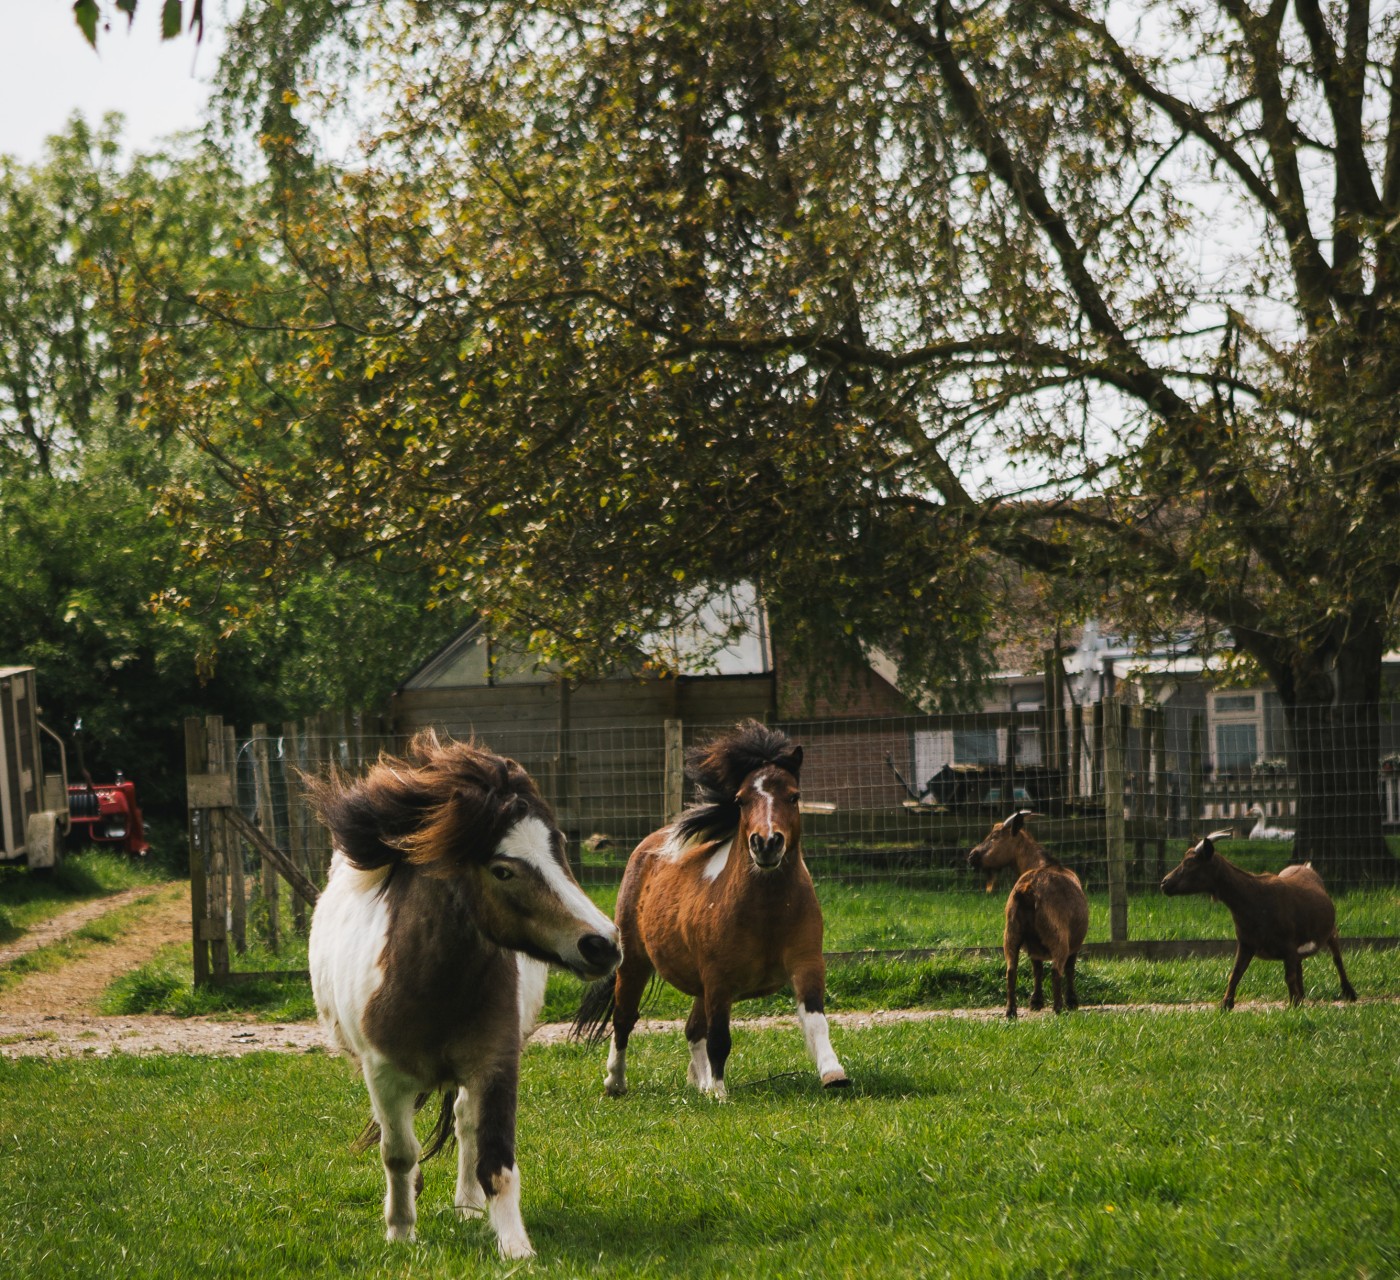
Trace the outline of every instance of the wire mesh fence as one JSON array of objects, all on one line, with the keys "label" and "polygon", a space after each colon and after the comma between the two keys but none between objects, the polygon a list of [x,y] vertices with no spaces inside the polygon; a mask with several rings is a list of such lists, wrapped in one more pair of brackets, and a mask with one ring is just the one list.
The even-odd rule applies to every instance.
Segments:
[{"label": "wire mesh fence", "polygon": [[[1393,883],[1400,842],[1400,707],[1300,709],[1272,723],[1267,709],[1153,706],[1108,700],[1090,705],[960,715],[790,721],[777,725],[802,745],[803,853],[823,893],[844,894],[893,920],[878,929],[850,925],[828,944],[871,945],[892,936],[903,946],[934,947],[949,941],[938,922],[938,905],[991,887],[966,864],[967,851],[1013,810],[1032,810],[1029,828],[1048,853],[1077,871],[1103,919],[1101,935],[1114,941],[1170,934],[1175,926],[1146,909],[1129,929],[1130,904],[1156,902],[1160,880],[1193,841],[1210,830],[1230,833],[1220,849],[1250,871],[1277,871],[1292,860],[1312,860],[1335,891],[1371,882]],[[581,881],[603,894],[618,882],[635,843],[672,819],[691,796],[681,768],[685,750],[733,727],[672,720],[646,724],[531,728],[494,725],[478,738],[528,769],[555,810]],[[353,773],[407,744],[385,724],[368,717],[341,716],[256,730],[242,738],[220,724],[208,733],[210,757],[201,769],[229,774],[233,808],[315,883],[323,883],[331,852],[329,838],[306,804],[302,779],[333,767]],[[274,933],[304,931],[306,902],[285,888],[257,840],[225,831],[192,799],[192,836],[207,860],[235,951],[250,904],[263,903],[258,919]],[[1389,907],[1365,933],[1395,934],[1393,890]],[[219,933],[213,905],[204,931]]]}]

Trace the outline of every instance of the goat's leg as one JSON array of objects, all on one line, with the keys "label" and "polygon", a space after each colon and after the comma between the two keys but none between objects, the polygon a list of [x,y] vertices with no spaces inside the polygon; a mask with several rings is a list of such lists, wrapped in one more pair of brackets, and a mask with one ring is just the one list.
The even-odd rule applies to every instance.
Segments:
[{"label": "goat's leg", "polygon": [[831,1045],[828,1022],[824,1011],[825,964],[819,951],[814,957],[806,957],[790,967],[790,977],[797,1003],[797,1014],[808,1052],[813,1061],[823,1088],[838,1088],[848,1086],[849,1080]]},{"label": "goat's leg", "polygon": [[1255,953],[1241,942],[1237,942],[1237,950],[1235,960],[1227,982],[1227,987],[1222,1002],[1222,1009],[1227,1011],[1234,1008],[1236,991],[1240,980],[1247,969]]},{"label": "goat's leg", "polygon": [[1349,980],[1345,970],[1339,945],[1338,936],[1334,932],[1328,943],[1340,981],[1342,998],[1353,1002],[1357,1000],[1357,994]]},{"label": "goat's leg", "polygon": [[485,1197],[486,1210],[502,1257],[508,1259],[528,1258],[534,1254],[520,1211],[520,1178],[515,1159],[515,1140],[519,1055],[510,1055],[495,1062],[477,1090],[477,1146],[476,1177]]},{"label": "goat's leg", "polygon": [[1065,1004],[1067,1009],[1071,1011],[1076,1010],[1079,1006],[1075,980],[1077,960],[1077,953],[1070,953],[1065,962]]},{"label": "goat's leg", "polygon": [[458,1174],[453,1204],[461,1218],[479,1217],[485,1209],[486,1200],[476,1173],[477,1153],[477,1121],[475,1101],[477,1086],[459,1088],[454,1103],[454,1128],[458,1146]]},{"label": "goat's leg", "polygon": [[1028,1007],[1033,1011],[1040,1011],[1044,1006],[1043,980],[1044,974],[1044,962],[1032,956],[1031,961],[1033,980],[1033,985]]},{"label": "goat's leg", "polygon": [[614,980],[613,1034],[605,1075],[605,1093],[610,1096],[622,1096],[627,1091],[626,1074],[626,1056],[628,1041],[638,1018],[640,1003],[653,971],[651,961],[642,948],[638,946],[633,950],[625,950],[623,961]]},{"label": "goat's leg", "polygon": [[705,1015],[704,998],[701,994],[695,998],[686,1025],[685,1034],[690,1053],[690,1061],[687,1073],[687,1081],[702,1093],[710,1091],[711,1079],[707,1048],[708,1022]]},{"label": "goat's leg", "polygon": [[1290,1006],[1299,1006],[1304,1002],[1305,992],[1303,977],[1301,957],[1295,954],[1285,956],[1284,962],[1286,985],[1288,990]]},{"label": "goat's leg", "polygon": [[1004,950],[1006,965],[1006,991],[1007,995],[1006,1014],[1007,1019],[1017,1019],[1016,987],[1019,947],[1013,949],[1009,944]]},{"label": "goat's leg", "polygon": [[375,1117],[380,1127],[380,1152],[386,1180],[384,1208],[387,1240],[412,1240],[415,1234],[416,1218],[415,1200],[419,1182],[418,1157],[421,1150],[413,1126],[415,1097],[419,1091],[416,1083],[385,1063],[366,1063],[363,1071]]}]

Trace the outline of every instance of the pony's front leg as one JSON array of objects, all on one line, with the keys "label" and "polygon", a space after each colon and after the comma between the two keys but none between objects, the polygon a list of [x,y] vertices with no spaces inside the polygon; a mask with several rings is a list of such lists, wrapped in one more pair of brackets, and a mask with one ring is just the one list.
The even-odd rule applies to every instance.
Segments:
[{"label": "pony's front leg", "polygon": [[476,1109],[476,1178],[484,1195],[487,1213],[503,1259],[521,1259],[533,1256],[534,1252],[524,1225],[520,1207],[520,1176],[515,1161],[515,1142],[518,1060],[516,1056],[496,1064],[495,1070],[482,1081]]},{"label": "pony's front leg", "polygon": [[387,1184],[384,1205],[387,1240],[413,1240],[416,1222],[415,1198],[418,1178],[418,1159],[420,1148],[413,1126],[415,1096],[418,1091],[416,1084],[388,1066],[373,1068],[367,1065],[364,1073],[374,1115],[381,1129],[380,1150]]},{"label": "pony's front leg", "polygon": [[707,1040],[708,1023],[705,1014],[703,996],[696,996],[686,1024],[685,1034],[690,1053],[690,1061],[687,1072],[687,1081],[701,1092],[709,1092],[711,1085],[711,1076],[708,1057]]},{"label": "pony's front leg", "polygon": [[814,1063],[823,1088],[841,1088],[849,1085],[849,1080],[831,1045],[828,1021],[824,1012],[824,962],[819,960],[804,966],[792,974],[792,982],[797,1001],[797,1014],[808,1052]]},{"label": "pony's front leg", "polygon": [[458,1173],[454,1199],[454,1204],[459,1216],[465,1218],[480,1217],[485,1208],[486,1199],[476,1173],[477,1155],[477,1122],[474,1091],[462,1086],[458,1089],[454,1104],[454,1129],[458,1145]]},{"label": "pony's front leg", "polygon": [[704,997],[704,1014],[706,1023],[705,1046],[709,1072],[709,1083],[702,1090],[721,1102],[727,1099],[727,1091],[724,1080],[724,1070],[732,1045],[730,1029],[730,1001],[726,998],[715,994],[713,988],[707,988]]}]

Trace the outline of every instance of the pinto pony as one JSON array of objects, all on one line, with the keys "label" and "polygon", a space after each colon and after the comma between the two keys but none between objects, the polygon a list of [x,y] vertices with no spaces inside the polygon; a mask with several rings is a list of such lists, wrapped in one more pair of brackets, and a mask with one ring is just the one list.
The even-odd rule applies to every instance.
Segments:
[{"label": "pinto pony", "polygon": [[[548,806],[522,766],[471,743],[440,741],[430,732],[415,737],[403,758],[384,757],[361,778],[348,780],[338,774],[308,783],[310,796],[335,845],[328,884],[315,909],[308,946],[317,1011],[330,1039],[360,1066],[375,1117],[365,1145],[377,1129],[387,1184],[385,1215],[388,1239],[413,1239],[421,1160],[441,1148],[455,1130],[459,1151],[455,1206],[463,1218],[487,1212],[503,1257],[520,1259],[533,1253],[520,1212],[520,1182],[514,1155],[518,1067],[521,1048],[542,1005],[547,965],[555,962],[592,981],[612,972],[621,958],[616,929],[580,889],[569,870],[559,831]],[[427,1148],[421,1149],[412,1124],[417,1103],[439,1089],[444,1095],[437,1128]]]},{"label": "pinto pony", "polygon": [[730,1012],[735,1000],[769,995],[790,982],[808,1050],[824,1087],[847,1086],[847,1077],[831,1046],[824,1006],[823,920],[810,875],[802,859],[798,780],[803,751],[781,733],[750,720],[687,755],[687,774],[697,786],[698,801],[670,825],[647,836],[632,853],[619,891],[616,918],[623,942],[624,958],[612,982],[595,984],[586,994],[575,1021],[575,1033],[599,1042],[612,1021],[612,1043],[605,1076],[605,1092],[618,1097],[626,1091],[625,1053],[643,994],[654,973],[695,1000],[685,1028],[690,1050],[689,1081],[705,1094],[725,1098],[724,1068],[731,1049]]}]

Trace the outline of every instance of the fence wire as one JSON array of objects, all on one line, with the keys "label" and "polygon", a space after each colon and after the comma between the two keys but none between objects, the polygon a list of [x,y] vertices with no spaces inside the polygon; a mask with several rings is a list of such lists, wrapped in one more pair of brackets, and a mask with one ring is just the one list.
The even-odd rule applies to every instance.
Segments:
[{"label": "fence wire", "polygon": [[[1220,711],[1097,704],[1048,717],[1043,710],[975,714],[782,722],[779,726],[803,746],[803,850],[815,877],[972,891],[985,887],[965,865],[965,853],[998,821],[1019,808],[1036,813],[1029,826],[1049,853],[1076,869],[1091,892],[1107,888],[1111,860],[1121,859],[1128,894],[1152,893],[1189,843],[1208,831],[1229,831],[1236,859],[1256,869],[1277,869],[1296,857],[1311,857],[1339,886],[1374,876],[1377,857],[1392,859],[1400,841],[1400,707],[1306,709],[1291,721],[1218,698]],[[490,730],[481,740],[528,769],[555,810],[585,883],[616,881],[634,844],[673,817],[678,801],[692,796],[676,775],[664,725]],[[385,751],[402,751],[402,737],[349,731],[270,733],[245,740],[238,749],[238,800],[246,815],[323,878],[330,842],[304,802],[301,778],[334,765],[353,774]],[[688,723],[678,728],[681,750],[708,740],[732,726]]]}]

